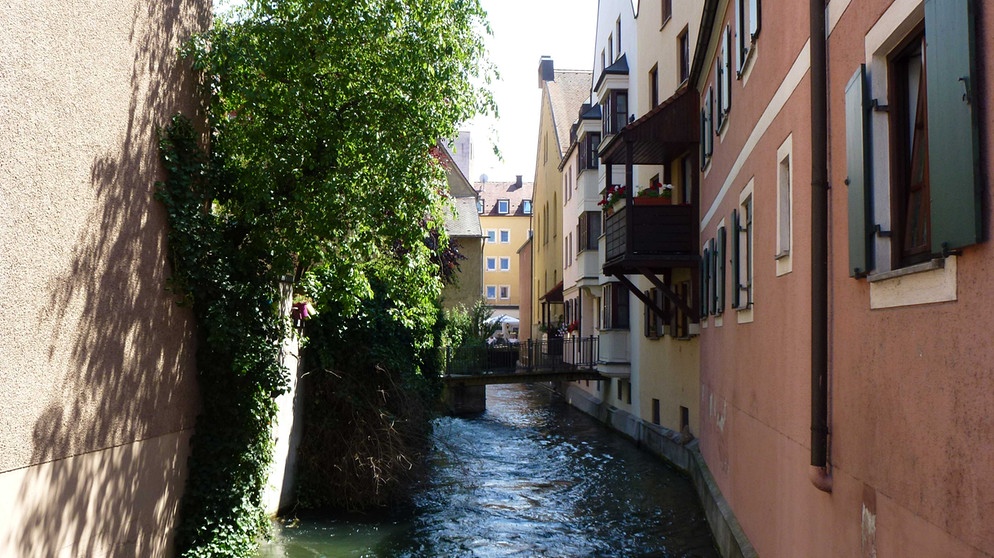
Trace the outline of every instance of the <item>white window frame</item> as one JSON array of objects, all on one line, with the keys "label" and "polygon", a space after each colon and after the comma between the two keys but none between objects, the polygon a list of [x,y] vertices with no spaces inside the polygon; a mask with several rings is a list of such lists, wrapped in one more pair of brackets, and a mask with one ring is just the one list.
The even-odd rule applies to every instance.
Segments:
[{"label": "white window frame", "polygon": [[510,257],[499,257],[499,271],[506,272],[510,271]]},{"label": "white window frame", "polygon": [[532,200],[523,200],[522,202],[522,206],[523,212],[525,215],[531,215],[532,213]]},{"label": "white window frame", "polygon": [[494,285],[486,285],[485,290],[487,300],[497,300],[497,287]]},{"label": "white window frame", "polygon": [[500,285],[499,290],[499,298],[502,300],[510,300],[510,285]]},{"label": "white window frame", "polygon": [[501,244],[510,244],[510,229],[499,229],[498,242]]},{"label": "white window frame", "polygon": [[741,324],[754,322],[755,269],[754,262],[755,228],[755,215],[756,201],[754,195],[754,178],[750,180],[740,193],[739,200],[739,223],[740,231],[738,231],[740,242],[739,268],[735,271],[738,285],[747,285],[740,295],[744,298],[744,302],[737,310],[737,323]]},{"label": "white window frame", "polygon": [[486,230],[487,242],[492,243],[496,243],[497,239],[497,231],[494,229],[488,229]]},{"label": "white window frame", "polygon": [[486,271],[497,271],[497,257],[486,257]]},{"label": "white window frame", "polygon": [[502,215],[506,215],[510,213],[510,201],[507,199],[499,199],[497,203],[498,207],[498,214]]},{"label": "white window frame", "polygon": [[777,150],[777,229],[775,258],[776,262],[776,276],[782,276],[792,271],[793,224],[792,220],[794,196],[793,187],[793,179],[794,161],[792,151],[792,133],[786,139]]}]

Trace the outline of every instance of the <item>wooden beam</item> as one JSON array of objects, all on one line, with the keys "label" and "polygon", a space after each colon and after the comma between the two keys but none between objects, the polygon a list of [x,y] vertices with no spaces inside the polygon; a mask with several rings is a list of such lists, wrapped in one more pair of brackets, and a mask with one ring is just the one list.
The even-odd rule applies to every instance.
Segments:
[{"label": "wooden beam", "polygon": [[613,275],[631,292],[660,318],[665,320],[665,313],[654,301],[648,297],[623,274]]},{"label": "wooden beam", "polygon": [[699,322],[699,316],[697,311],[687,304],[688,303],[671,290],[669,286],[663,282],[653,273],[647,269],[639,267],[638,271],[644,276],[671,301],[690,317],[692,322]]}]

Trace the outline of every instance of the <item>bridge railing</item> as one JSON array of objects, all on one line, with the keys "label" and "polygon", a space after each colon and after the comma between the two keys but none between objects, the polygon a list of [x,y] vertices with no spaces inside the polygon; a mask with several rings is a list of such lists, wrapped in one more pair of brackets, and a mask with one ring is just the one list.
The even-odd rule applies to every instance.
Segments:
[{"label": "bridge railing", "polygon": [[556,370],[595,369],[599,352],[599,341],[596,336],[582,337],[554,338],[546,340],[528,340],[520,344],[520,355],[518,359],[518,367],[530,370]]},{"label": "bridge railing", "polygon": [[447,375],[471,375],[501,373],[510,373],[516,371],[519,352],[515,345],[469,345],[471,346],[443,347],[443,354],[445,361],[445,371]]}]

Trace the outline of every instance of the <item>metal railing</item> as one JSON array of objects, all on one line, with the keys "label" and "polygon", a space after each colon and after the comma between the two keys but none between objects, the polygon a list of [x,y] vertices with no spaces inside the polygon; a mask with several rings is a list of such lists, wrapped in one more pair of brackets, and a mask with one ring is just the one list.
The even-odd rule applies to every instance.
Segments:
[{"label": "metal railing", "polygon": [[595,336],[554,338],[546,340],[529,340],[515,344],[462,346],[442,348],[446,376],[468,376],[492,374],[507,374],[517,372],[547,372],[579,370],[595,370],[599,355],[599,338]]},{"label": "metal railing", "polygon": [[597,363],[599,350],[599,340],[597,336],[581,337],[552,338],[547,340],[529,340],[520,344],[520,355],[518,359],[519,368],[524,368],[528,370],[556,370],[595,369]]},{"label": "metal railing", "polygon": [[445,365],[446,375],[471,375],[505,373],[511,373],[516,370],[519,353],[517,345],[480,345],[453,347],[446,347],[442,348]]}]

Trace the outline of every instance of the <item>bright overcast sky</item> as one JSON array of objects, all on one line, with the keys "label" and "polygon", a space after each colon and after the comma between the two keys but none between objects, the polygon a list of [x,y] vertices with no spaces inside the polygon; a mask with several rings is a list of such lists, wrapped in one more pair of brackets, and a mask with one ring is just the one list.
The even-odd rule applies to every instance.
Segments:
[{"label": "bright overcast sky", "polygon": [[[534,179],[541,96],[537,76],[539,61],[544,54],[552,57],[556,69],[592,70],[597,0],[480,0],[488,14],[493,36],[488,38],[490,60],[497,66],[501,79],[492,86],[499,113],[499,120],[476,120],[466,127],[472,134],[474,158],[471,164],[470,181],[477,181],[483,173],[492,181],[512,181],[519,173],[526,182]],[[501,150],[503,162],[493,155],[494,144]]]}]

